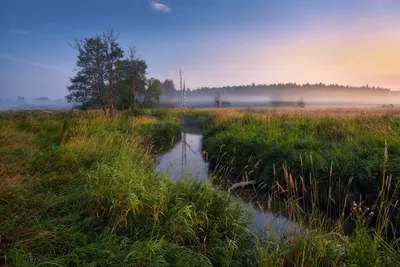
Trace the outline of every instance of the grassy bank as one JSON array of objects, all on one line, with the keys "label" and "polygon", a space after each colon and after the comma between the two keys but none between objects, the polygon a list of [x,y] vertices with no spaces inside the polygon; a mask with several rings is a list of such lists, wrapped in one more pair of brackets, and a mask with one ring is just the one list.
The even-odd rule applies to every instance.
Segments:
[{"label": "grassy bank", "polygon": [[102,266],[245,266],[255,259],[255,253],[250,247],[251,235],[246,227],[247,216],[238,205],[233,203],[229,194],[216,191],[207,185],[186,181],[174,183],[167,177],[156,177],[153,171],[154,163],[148,152],[147,139],[142,137],[143,132],[150,138],[167,137],[181,126],[174,124],[174,119],[159,121],[159,113],[134,118],[126,114],[120,114],[113,120],[104,120],[100,113],[30,113],[1,114],[0,133],[1,146],[0,213],[0,235],[1,263],[10,266],[75,266],[79,265]]},{"label": "grassy bank", "polygon": [[[267,249],[271,266],[283,264],[289,266],[400,266],[397,235],[399,229],[398,209],[400,165],[400,111],[387,109],[279,109],[248,110],[229,109],[208,112],[212,122],[205,132],[203,142],[203,148],[207,153],[210,164],[218,171],[235,176],[240,180],[256,179],[261,185],[251,190],[255,194],[265,194],[264,201],[256,200],[261,209],[268,211],[277,199],[283,200],[279,212],[284,216],[295,221],[304,232],[285,235],[286,245],[278,250],[269,237],[264,245]],[[347,229],[350,225],[352,229],[350,237]],[[262,233],[268,235],[268,229]]]},{"label": "grassy bank", "polygon": [[211,163],[215,166],[229,166],[234,174],[241,176],[248,175],[250,179],[256,179],[265,183],[270,187],[278,181],[282,182],[289,173],[299,186],[301,183],[310,184],[310,178],[317,181],[319,193],[319,199],[321,206],[328,205],[329,197],[338,201],[343,200],[351,179],[350,193],[352,198],[358,198],[361,193],[363,199],[368,196],[372,201],[378,196],[382,183],[382,177],[391,176],[396,184],[400,175],[400,111],[364,109],[288,110],[246,111],[219,111],[214,116],[214,125],[207,130],[204,136],[203,146],[211,157]]}]

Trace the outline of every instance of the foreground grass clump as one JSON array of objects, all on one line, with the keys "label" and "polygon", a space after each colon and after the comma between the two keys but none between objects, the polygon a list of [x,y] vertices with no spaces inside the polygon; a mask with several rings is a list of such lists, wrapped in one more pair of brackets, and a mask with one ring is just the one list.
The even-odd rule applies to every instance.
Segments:
[{"label": "foreground grass clump", "polygon": [[[99,113],[38,113],[1,113],[0,132],[1,147],[0,212],[0,263],[11,266],[51,265],[60,266],[89,265],[94,266],[248,266],[255,262],[256,253],[251,246],[251,233],[246,227],[248,218],[239,205],[234,203],[228,193],[217,191],[208,185],[190,181],[173,182],[167,177],[158,177],[153,173],[154,162],[148,152],[147,140],[140,135],[144,132],[151,138],[170,136],[179,128],[173,119],[161,121],[156,117],[161,114],[141,114],[139,118],[122,114],[111,120],[104,120]],[[164,125],[160,128],[149,126],[152,124]]]},{"label": "foreground grass clump", "polygon": [[271,186],[287,172],[291,174],[298,184],[305,183],[310,183],[310,177],[317,180],[321,205],[328,205],[328,195],[339,201],[343,201],[350,180],[351,186],[350,194],[354,197],[358,198],[360,194],[373,200],[377,197],[382,183],[382,177],[391,176],[396,184],[400,175],[400,110],[394,110],[362,109],[292,110],[278,110],[244,111],[235,110],[217,112],[214,116],[214,125],[208,128],[204,136],[203,147],[211,156],[210,161],[214,167],[228,166],[237,175],[245,175],[263,182]]}]

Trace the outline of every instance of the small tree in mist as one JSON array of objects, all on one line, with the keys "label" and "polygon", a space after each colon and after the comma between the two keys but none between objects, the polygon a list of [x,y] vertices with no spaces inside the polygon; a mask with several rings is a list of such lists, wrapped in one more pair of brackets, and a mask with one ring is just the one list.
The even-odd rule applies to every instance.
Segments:
[{"label": "small tree in mist", "polygon": [[302,96],[298,102],[298,106],[303,108],[307,105],[306,104],[303,97]]},{"label": "small tree in mist", "polygon": [[165,96],[169,97],[176,96],[174,95],[178,92],[177,91],[174,84],[172,79],[166,79],[163,83],[163,91]]},{"label": "small tree in mist", "polygon": [[159,80],[154,78],[150,78],[147,82],[147,88],[141,91],[141,103],[143,107],[152,107],[155,105],[154,104],[158,103],[163,89],[162,84]]},{"label": "small tree in mist", "polygon": [[218,90],[215,96],[215,103],[217,108],[220,108],[221,104],[220,94]]}]

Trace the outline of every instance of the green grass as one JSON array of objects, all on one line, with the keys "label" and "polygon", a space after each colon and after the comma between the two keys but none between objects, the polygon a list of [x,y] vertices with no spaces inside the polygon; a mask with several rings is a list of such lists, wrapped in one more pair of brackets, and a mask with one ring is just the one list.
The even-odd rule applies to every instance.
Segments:
[{"label": "green grass", "polygon": [[[252,235],[246,227],[248,217],[239,205],[234,203],[229,193],[216,191],[208,185],[189,181],[173,182],[167,177],[157,177],[153,171],[154,164],[139,130],[145,122],[142,118],[138,126],[134,118],[122,115],[113,120],[105,120],[96,114],[71,113],[63,115],[53,114],[19,114],[2,116],[1,128],[2,152],[2,176],[0,190],[0,223],[2,263],[12,266],[52,265],[59,266],[74,266],[78,265],[99,266],[246,266],[256,257],[250,245]],[[163,128],[145,127],[147,133],[168,136],[171,129],[165,124]],[[149,124],[167,123],[155,121]]]},{"label": "green grass", "polygon": [[[216,171],[240,177],[244,180],[257,179],[263,188],[254,190],[252,194],[265,195],[266,202],[257,202],[264,210],[271,210],[271,203],[278,198],[284,202],[279,209],[281,214],[297,222],[299,227],[303,229],[302,233],[291,233],[283,238],[284,242],[280,243],[273,238],[268,238],[260,247],[265,249],[261,266],[400,266],[398,239],[399,232],[398,205],[398,178],[400,174],[400,114],[399,110],[387,112],[380,110],[304,110],[267,109],[263,110],[230,110],[208,111],[213,121],[204,133],[203,148],[207,153],[209,162]],[[349,235],[345,228],[350,225],[355,225],[354,231]]]},{"label": "green grass", "polygon": [[[330,189],[333,198],[341,201],[352,177],[352,181],[350,193],[358,199],[359,194],[368,195],[371,199],[375,199],[379,193],[383,174],[385,168],[386,175],[392,175],[395,183],[400,175],[400,119],[396,117],[362,116],[362,114],[355,118],[337,117],[330,118],[324,117],[297,116],[288,114],[283,115],[274,113],[262,114],[244,112],[238,116],[232,116],[216,123],[205,132],[203,146],[209,155],[213,155],[210,159],[212,165],[230,165],[236,175],[247,173],[251,179],[256,179],[272,186],[279,177],[284,178],[285,167],[297,181],[301,175],[307,182],[310,174],[318,181],[321,205],[328,203],[327,194]],[[385,142],[387,147],[387,159],[385,163]]]},{"label": "green grass", "polygon": [[[233,194],[190,179],[175,182],[164,176],[158,177],[154,172],[155,163],[150,153],[153,142],[170,142],[181,130],[181,118],[179,110],[139,110],[132,112],[118,113],[113,120],[106,119],[98,112],[34,112],[0,113],[0,265],[13,266],[400,266],[398,240],[386,238],[390,229],[396,228],[392,219],[397,210],[395,186],[397,171],[398,119],[397,115],[350,118],[323,119],[317,116],[294,116],[285,114],[245,111],[220,112],[189,110],[187,123],[211,125],[206,132],[204,142],[212,164],[228,164],[238,172],[248,171],[248,175],[268,180],[271,174],[270,164],[275,164],[275,173],[269,182],[274,193],[268,197],[284,199],[283,214],[296,221],[302,231],[289,231],[281,236],[276,236],[266,228],[260,230],[265,238],[257,238],[248,227],[253,221],[250,213]],[[375,215],[371,216],[364,205],[358,201],[352,208],[350,217],[333,221],[320,210],[319,199],[326,195],[322,186],[325,179],[341,181],[339,191],[349,200],[351,196],[346,174],[355,172],[353,183],[363,178],[373,179],[376,168],[378,173],[371,186],[383,185],[375,190],[380,197],[375,200]],[[304,210],[298,200],[306,195],[314,204],[311,210]],[[346,235],[343,229],[346,221],[353,221],[357,227],[352,235]],[[301,186],[300,174],[307,178],[310,172],[313,179]],[[329,171],[332,156],[339,160],[334,162],[332,176]],[[324,189],[337,190],[333,182]],[[345,155],[357,154],[348,161]],[[374,229],[369,223],[375,219]],[[385,157],[385,139],[388,145]],[[306,156],[311,153],[313,162]],[[257,169],[251,172],[260,159]],[[386,178],[393,173],[393,179]],[[299,165],[301,154],[303,163]]]}]

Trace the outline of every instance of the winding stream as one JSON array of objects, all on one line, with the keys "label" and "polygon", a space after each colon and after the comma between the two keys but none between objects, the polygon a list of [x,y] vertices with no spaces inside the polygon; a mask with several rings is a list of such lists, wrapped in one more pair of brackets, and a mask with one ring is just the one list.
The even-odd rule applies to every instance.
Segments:
[{"label": "winding stream", "polygon": [[[209,176],[210,174],[209,165],[202,155],[202,131],[195,127],[184,127],[184,131],[181,133],[181,137],[175,140],[170,144],[156,150],[157,166],[156,171],[158,175],[167,174],[173,180],[183,179],[185,177],[191,177],[198,180],[211,183]],[[262,209],[257,203],[257,198],[251,198],[253,202],[247,202],[244,198],[240,198],[240,202],[247,208],[254,212],[254,225],[249,226],[255,234],[265,234],[266,230],[270,233],[279,235],[284,232],[298,228],[297,224],[273,212]]]}]

